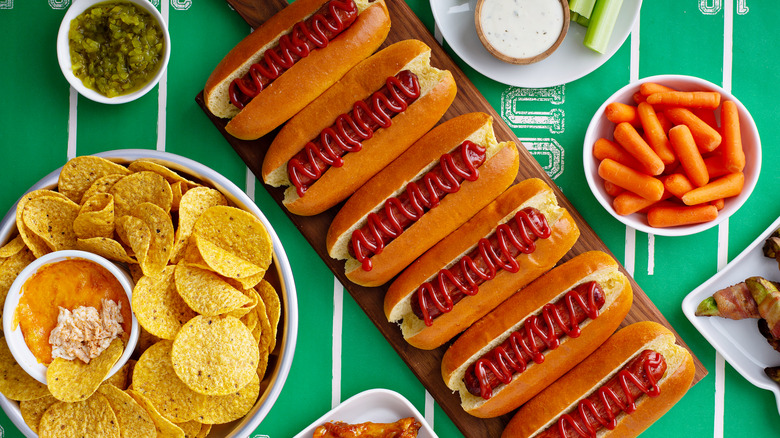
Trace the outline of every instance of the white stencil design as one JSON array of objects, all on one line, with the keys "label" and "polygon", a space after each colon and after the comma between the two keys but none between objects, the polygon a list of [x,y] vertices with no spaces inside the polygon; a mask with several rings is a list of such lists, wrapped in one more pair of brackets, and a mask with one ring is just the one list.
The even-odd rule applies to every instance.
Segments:
[{"label": "white stencil design", "polygon": [[65,9],[69,6],[70,2],[70,0],[48,0],[48,2],[51,8],[56,10]]},{"label": "white stencil design", "polygon": [[749,12],[749,8],[747,5],[747,0],[737,0],[737,5],[736,10],[738,15],[744,15],[748,13]]},{"label": "white stencil design", "polygon": [[548,129],[551,134],[558,134],[564,132],[564,111],[558,108],[554,108],[549,111],[503,111],[502,116],[509,126],[513,128],[537,128]]},{"label": "white stencil design", "polygon": [[192,0],[171,0],[171,6],[176,10],[187,10],[191,7],[192,3]]},{"label": "white stencil design", "polygon": [[502,102],[502,107],[513,107],[518,102],[526,101],[547,102],[557,105],[563,104],[565,100],[565,85],[559,85],[546,88],[531,88],[511,87],[504,91],[501,98]]},{"label": "white stencil design", "polygon": [[[254,435],[250,438],[270,438],[270,436],[269,435],[261,434],[257,434],[255,435]],[[0,438],[2,438],[1,436]]]},{"label": "white stencil design", "polygon": [[0,9],[13,9],[13,0],[0,0]]},{"label": "white stencil design", "polygon": [[718,13],[722,8],[722,0],[699,0],[699,10],[705,15],[714,15]]},{"label": "white stencil design", "polygon": [[565,154],[564,149],[554,138],[523,138],[519,140],[526,148],[538,161],[550,178],[555,179],[564,172],[564,158]]},{"label": "white stencil design", "polygon": [[155,8],[159,8],[160,2],[160,0],[150,0],[150,1]]}]

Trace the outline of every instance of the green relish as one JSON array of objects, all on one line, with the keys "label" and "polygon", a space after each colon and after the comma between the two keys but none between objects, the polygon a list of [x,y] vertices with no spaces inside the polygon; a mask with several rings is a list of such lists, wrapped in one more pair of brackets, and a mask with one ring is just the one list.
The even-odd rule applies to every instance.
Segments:
[{"label": "green relish", "polygon": [[71,22],[69,33],[69,43],[73,74],[87,87],[109,97],[114,97],[132,92],[142,87],[155,76],[162,62],[165,42],[163,32],[154,17],[142,8],[131,3],[122,1],[101,3],[86,10]]}]

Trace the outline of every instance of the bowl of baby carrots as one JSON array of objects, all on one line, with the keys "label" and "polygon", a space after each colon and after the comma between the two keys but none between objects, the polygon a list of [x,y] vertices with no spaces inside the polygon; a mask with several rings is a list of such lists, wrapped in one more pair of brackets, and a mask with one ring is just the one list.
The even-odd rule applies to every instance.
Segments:
[{"label": "bowl of baby carrots", "polygon": [[758,130],[750,113],[738,99],[721,87],[699,78],[679,75],[659,75],[645,78],[623,87],[604,102],[591,120],[584,139],[584,169],[588,183],[595,197],[617,220],[638,230],[657,235],[674,236],[690,235],[711,228],[725,220],[740,208],[751,194],[758,180],[761,164],[761,146]]}]

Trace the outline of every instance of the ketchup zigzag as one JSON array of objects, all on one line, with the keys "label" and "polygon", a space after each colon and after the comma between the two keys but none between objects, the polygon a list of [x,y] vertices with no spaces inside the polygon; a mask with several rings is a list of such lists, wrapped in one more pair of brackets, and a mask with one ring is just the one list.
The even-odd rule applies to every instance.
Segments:
[{"label": "ketchup zigzag", "polygon": [[372,267],[371,256],[382,252],[383,248],[420,218],[429,210],[436,207],[447,194],[454,193],[459,190],[463,181],[476,181],[479,177],[478,167],[486,161],[486,148],[467,140],[462,143],[455,151],[442,155],[438,164],[418,180],[408,183],[403,192],[396,197],[390,197],[378,211],[369,214],[365,225],[352,233],[348,252],[359,261],[365,271],[370,271]]},{"label": "ketchup zigzag", "polygon": [[358,14],[358,8],[353,0],[331,0],[306,20],[296,23],[293,27],[291,32],[280,37],[278,45],[265,51],[264,55],[260,61],[251,65],[247,74],[232,81],[228,90],[231,103],[240,110],[267,86],[301,59],[306,57],[314,50],[326,47],[330,41],[349,27],[356,21]]},{"label": "ketchup zigzag", "polygon": [[333,125],[323,130],[318,137],[307,143],[301,151],[288,161],[287,168],[289,177],[299,196],[303,196],[310,185],[318,179],[330,166],[337,167],[344,166],[342,156],[349,152],[359,152],[362,148],[362,142],[372,137],[375,130],[381,128],[389,128],[392,123],[392,117],[402,112],[421,95],[420,85],[416,75],[408,70],[403,70],[394,76],[388,77],[385,85],[366,100],[355,102],[352,112],[339,115]]}]

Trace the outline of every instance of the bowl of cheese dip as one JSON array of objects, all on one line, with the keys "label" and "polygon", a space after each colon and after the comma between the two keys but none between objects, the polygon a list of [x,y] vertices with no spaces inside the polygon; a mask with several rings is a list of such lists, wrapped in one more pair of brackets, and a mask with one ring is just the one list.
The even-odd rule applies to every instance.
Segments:
[{"label": "bowl of cheese dip", "polygon": [[568,31],[570,19],[568,0],[478,0],[475,11],[475,23],[478,37],[485,48],[495,57],[502,61],[513,64],[531,64],[545,59],[557,49],[563,41]]}]

